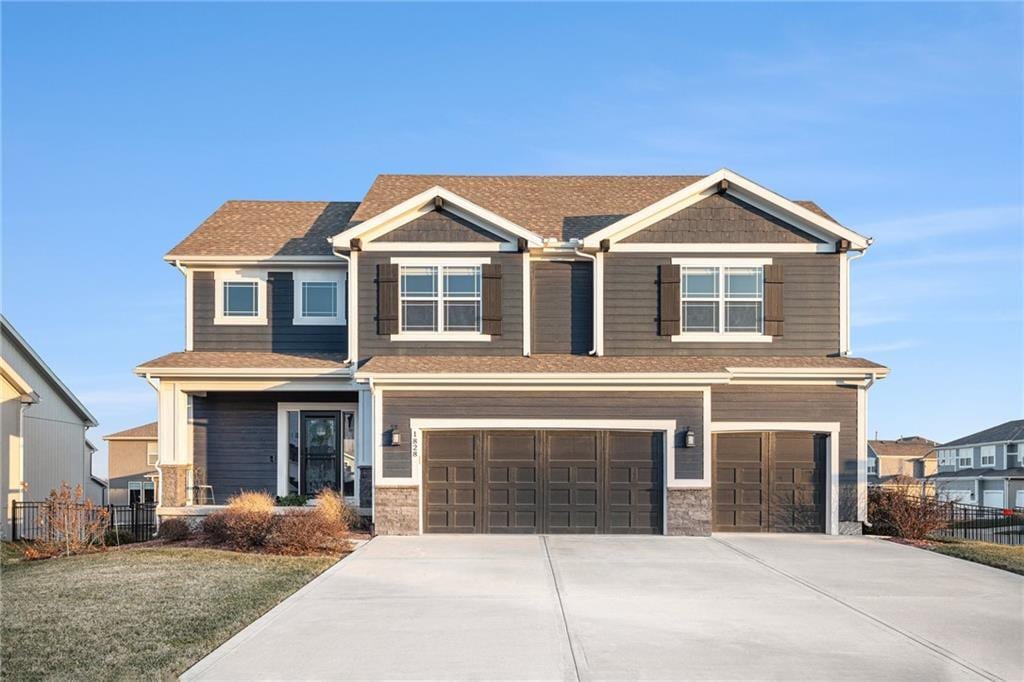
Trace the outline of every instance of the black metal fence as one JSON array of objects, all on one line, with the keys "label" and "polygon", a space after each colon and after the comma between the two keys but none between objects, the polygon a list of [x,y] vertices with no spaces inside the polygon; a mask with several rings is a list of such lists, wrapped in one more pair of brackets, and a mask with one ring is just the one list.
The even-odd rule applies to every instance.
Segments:
[{"label": "black metal fence", "polygon": [[981,541],[1010,545],[1024,545],[1024,509],[1003,509],[951,502],[942,502],[942,506],[948,515],[946,527],[934,534],[938,536]]},{"label": "black metal fence", "polygon": [[[73,505],[73,513],[79,514],[82,524],[95,522],[102,514],[102,510],[108,510],[107,527],[128,534],[135,542],[151,539],[157,530],[156,505],[152,503],[127,505],[113,505],[88,507],[83,504]],[[11,540],[53,540],[55,531],[44,522],[46,502],[22,502],[12,501],[11,516]]]}]

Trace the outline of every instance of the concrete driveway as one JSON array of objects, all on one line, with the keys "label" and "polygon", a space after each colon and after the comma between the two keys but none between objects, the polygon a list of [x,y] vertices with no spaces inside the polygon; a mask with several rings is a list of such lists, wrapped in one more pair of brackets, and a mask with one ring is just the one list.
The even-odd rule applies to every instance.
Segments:
[{"label": "concrete driveway", "polygon": [[711,538],[544,536],[437,536],[376,538],[233,638],[185,674],[185,679],[897,679],[1024,679],[1024,577],[876,539],[806,535],[722,535]]}]

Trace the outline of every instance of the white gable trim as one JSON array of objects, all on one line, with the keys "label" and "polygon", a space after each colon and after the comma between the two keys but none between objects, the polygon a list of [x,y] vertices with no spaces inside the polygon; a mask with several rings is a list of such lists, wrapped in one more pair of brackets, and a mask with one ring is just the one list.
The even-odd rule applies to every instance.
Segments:
[{"label": "white gable trim", "polygon": [[717,192],[718,184],[725,179],[729,185],[727,192],[746,202],[815,236],[829,240],[844,239],[850,241],[852,249],[863,250],[870,245],[871,239],[842,226],[834,221],[819,215],[727,169],[722,169],[603,229],[584,238],[584,247],[599,248],[602,240],[607,239],[613,244]]},{"label": "white gable trim", "polygon": [[334,236],[330,241],[335,248],[348,249],[351,241],[356,238],[369,242],[421,216],[434,210],[434,202],[437,197],[444,201],[445,209],[503,238],[514,241],[520,238],[525,239],[530,247],[542,247],[543,241],[539,235],[439,186],[435,186],[381,213],[353,228]]}]

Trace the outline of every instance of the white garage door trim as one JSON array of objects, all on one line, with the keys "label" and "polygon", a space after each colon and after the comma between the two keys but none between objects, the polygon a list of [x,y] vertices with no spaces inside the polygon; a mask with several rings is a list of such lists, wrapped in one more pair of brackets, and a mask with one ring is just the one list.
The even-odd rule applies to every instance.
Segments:
[{"label": "white garage door trim", "polygon": [[419,497],[419,533],[423,535],[423,498],[422,469],[425,459],[422,455],[422,431],[427,430],[483,430],[506,429],[529,430],[578,430],[599,431],[620,430],[657,431],[663,433],[663,473],[666,483],[663,489],[663,514],[662,523],[663,533],[667,534],[667,517],[668,509],[667,494],[668,482],[674,475],[674,457],[669,457],[669,452],[674,450],[674,441],[677,425],[676,420],[577,420],[555,419],[497,419],[484,418],[480,419],[410,419],[411,443],[411,456],[413,471],[417,474]]},{"label": "white garage door trim", "polygon": [[720,422],[712,421],[710,433],[783,431],[794,431],[824,433],[828,434],[828,455],[826,459],[826,479],[828,483],[828,503],[826,507],[826,534],[839,535],[839,521],[838,496],[839,492],[838,441],[840,430],[840,422]]}]

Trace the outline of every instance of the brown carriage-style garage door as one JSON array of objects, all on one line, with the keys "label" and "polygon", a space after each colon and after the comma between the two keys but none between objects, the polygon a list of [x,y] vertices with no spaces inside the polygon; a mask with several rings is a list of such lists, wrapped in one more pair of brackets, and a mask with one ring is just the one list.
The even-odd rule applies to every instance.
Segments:
[{"label": "brown carriage-style garage door", "polygon": [[427,431],[424,435],[424,532],[545,533],[661,533],[663,508],[663,433],[643,431],[496,430]]},{"label": "brown carriage-style garage door", "polygon": [[767,432],[755,433],[718,434],[713,437],[713,530],[745,532],[825,532],[825,458],[827,450],[827,437],[821,434],[797,432]]}]

